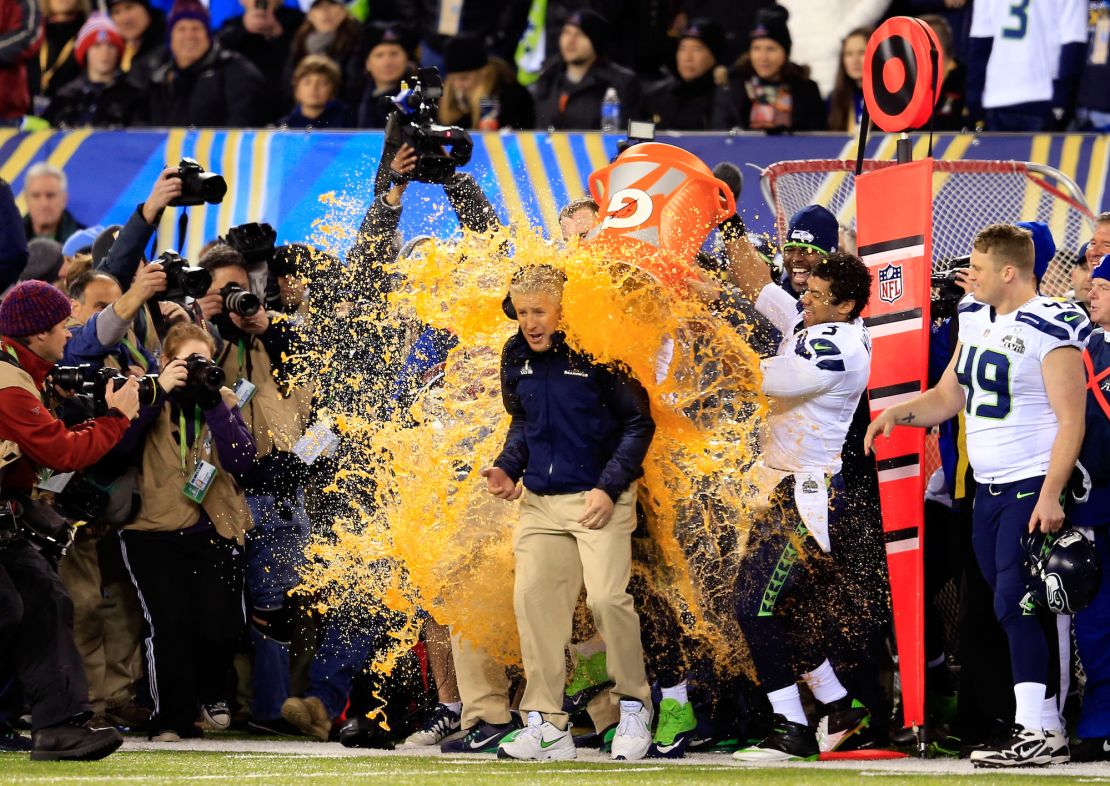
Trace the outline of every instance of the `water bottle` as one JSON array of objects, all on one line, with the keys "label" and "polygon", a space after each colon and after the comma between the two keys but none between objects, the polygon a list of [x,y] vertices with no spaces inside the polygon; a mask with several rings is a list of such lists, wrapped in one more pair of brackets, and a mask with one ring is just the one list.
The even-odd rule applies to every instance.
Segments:
[{"label": "water bottle", "polygon": [[608,87],[601,102],[600,119],[601,131],[606,132],[614,132],[618,131],[620,123],[621,107],[620,99],[616,90],[614,87]]}]

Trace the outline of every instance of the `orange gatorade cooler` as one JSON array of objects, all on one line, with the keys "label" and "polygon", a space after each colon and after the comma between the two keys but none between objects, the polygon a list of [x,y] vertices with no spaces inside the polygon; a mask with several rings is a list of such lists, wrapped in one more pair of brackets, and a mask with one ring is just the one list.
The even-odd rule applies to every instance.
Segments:
[{"label": "orange gatorade cooler", "polygon": [[591,194],[600,207],[599,222],[588,237],[588,242],[601,244],[611,250],[614,256],[642,269],[668,287],[678,291],[695,272],[695,256],[711,230],[735,212],[734,197],[726,184],[714,177],[707,165],[690,152],[670,144],[646,142],[629,147],[609,165],[591,174],[589,180]]}]

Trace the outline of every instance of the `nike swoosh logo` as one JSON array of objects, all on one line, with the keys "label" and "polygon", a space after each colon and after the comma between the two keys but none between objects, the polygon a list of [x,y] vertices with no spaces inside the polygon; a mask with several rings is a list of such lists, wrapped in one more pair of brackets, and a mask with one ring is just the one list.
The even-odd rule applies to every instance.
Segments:
[{"label": "nike swoosh logo", "polygon": [[1110,740],[1105,740],[1102,744],[1102,748],[1104,752],[1110,752]]},{"label": "nike swoosh logo", "polygon": [[683,738],[679,735],[671,745],[656,745],[655,747],[658,752],[664,754],[668,753],[680,746]]},{"label": "nike swoosh logo", "polygon": [[1018,499],[1022,499],[1031,496],[1032,496],[1037,492],[1025,492],[1021,493],[1017,493],[1017,497]]},{"label": "nike swoosh logo", "polygon": [[566,737],[566,734],[553,740],[547,741],[541,739],[540,743],[541,749],[546,749],[557,743]]},{"label": "nike swoosh logo", "polygon": [[1071,322],[1077,319],[1082,315],[1079,314],[1071,314],[1062,316],[1065,322]]},{"label": "nike swoosh logo", "polygon": [[483,747],[487,745],[501,735],[495,734],[484,739],[476,741],[472,741],[468,746],[472,749],[478,749]]}]

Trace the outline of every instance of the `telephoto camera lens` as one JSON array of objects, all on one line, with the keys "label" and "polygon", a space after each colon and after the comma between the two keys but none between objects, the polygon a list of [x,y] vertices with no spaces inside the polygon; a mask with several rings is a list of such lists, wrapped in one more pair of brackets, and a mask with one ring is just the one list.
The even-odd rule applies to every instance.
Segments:
[{"label": "telephoto camera lens", "polygon": [[243,317],[249,317],[258,313],[261,308],[261,302],[259,297],[237,284],[229,283],[220,290],[226,312],[236,314]]}]

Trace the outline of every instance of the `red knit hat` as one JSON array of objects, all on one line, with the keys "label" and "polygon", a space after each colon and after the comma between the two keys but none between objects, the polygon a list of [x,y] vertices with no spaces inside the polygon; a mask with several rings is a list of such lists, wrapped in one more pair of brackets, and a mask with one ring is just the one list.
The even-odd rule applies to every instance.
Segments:
[{"label": "red knit hat", "polygon": [[97,12],[90,15],[78,32],[75,53],[76,60],[80,66],[84,67],[88,49],[95,43],[107,42],[115,46],[121,57],[125,49],[125,43],[117,27],[108,16]]},{"label": "red knit hat", "polygon": [[50,331],[59,323],[69,318],[72,313],[72,305],[68,297],[55,287],[42,281],[28,280],[18,284],[9,291],[0,304],[0,335],[16,337],[21,337]]}]

